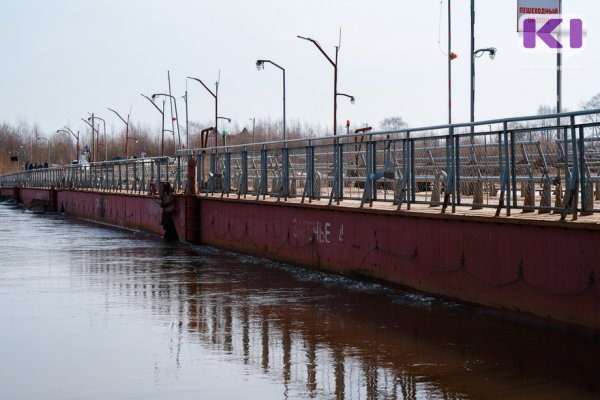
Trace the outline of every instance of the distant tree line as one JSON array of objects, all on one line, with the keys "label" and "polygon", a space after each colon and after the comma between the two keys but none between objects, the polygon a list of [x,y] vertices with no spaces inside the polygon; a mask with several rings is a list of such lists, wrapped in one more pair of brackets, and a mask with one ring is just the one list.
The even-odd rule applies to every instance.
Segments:
[{"label": "distant tree line", "polygon": [[[0,174],[24,169],[25,163],[43,165],[48,162],[50,166],[65,165],[79,158],[75,138],[67,132],[42,132],[37,124],[31,125],[23,121],[15,124],[0,123]],[[174,156],[178,147],[202,148],[201,131],[214,125],[210,122],[189,121],[189,139],[186,135],[185,126],[180,125],[179,134],[168,131],[160,132],[160,127],[152,127],[130,121],[128,151],[130,157],[156,157],[161,155]],[[228,146],[257,142],[282,140],[282,120],[274,121],[270,119],[256,119],[254,125],[251,120],[247,125],[241,126],[237,123],[220,123],[218,136],[212,133],[208,136],[208,147],[215,146],[215,135],[220,147],[224,140],[221,134],[225,131],[225,140]],[[99,135],[95,135],[92,143],[91,127],[79,132],[81,152],[85,147],[89,149],[93,162],[121,158],[125,157],[125,129],[105,133],[100,129]],[[330,128],[295,120],[287,123],[288,139],[324,136],[329,132]],[[378,129],[386,131],[401,130],[410,126],[399,116],[391,116],[380,121]],[[580,105],[585,109],[600,109],[600,93]],[[539,105],[538,115],[552,114],[557,109],[546,105]],[[592,115],[587,119],[591,122],[599,122],[599,115]],[[553,122],[541,119],[540,124],[550,126]],[[423,136],[429,134],[422,131]]]}]

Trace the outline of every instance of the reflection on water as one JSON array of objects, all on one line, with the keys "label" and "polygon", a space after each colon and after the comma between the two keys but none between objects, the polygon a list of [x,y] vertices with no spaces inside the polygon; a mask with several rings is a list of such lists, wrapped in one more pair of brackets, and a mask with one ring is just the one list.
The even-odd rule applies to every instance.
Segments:
[{"label": "reflection on water", "polygon": [[527,327],[485,316],[455,305],[397,290],[208,248],[164,243],[155,237],[101,227],[57,216],[38,216],[0,205],[0,248],[4,255],[0,264],[0,310],[4,327],[0,332],[0,398],[204,398],[465,399],[600,398],[600,345],[595,339],[558,333],[539,327]]}]

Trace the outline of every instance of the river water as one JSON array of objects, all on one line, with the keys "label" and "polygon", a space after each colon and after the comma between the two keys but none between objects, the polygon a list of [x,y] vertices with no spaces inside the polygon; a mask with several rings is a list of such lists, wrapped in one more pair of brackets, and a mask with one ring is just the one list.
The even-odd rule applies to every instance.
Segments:
[{"label": "river water", "polygon": [[372,283],[366,283],[206,247],[166,243],[154,236],[106,227],[60,215],[35,215],[0,203],[0,399],[433,399],[600,399],[600,340],[501,319],[472,309]]}]

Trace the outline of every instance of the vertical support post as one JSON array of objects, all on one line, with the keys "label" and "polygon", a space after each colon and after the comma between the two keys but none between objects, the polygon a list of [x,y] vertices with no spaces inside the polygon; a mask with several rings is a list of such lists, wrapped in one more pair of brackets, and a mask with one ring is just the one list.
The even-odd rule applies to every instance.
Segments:
[{"label": "vertical support post", "polygon": [[129,163],[126,159],[125,163],[125,167],[126,183],[126,191],[129,192],[130,187],[129,170]]},{"label": "vertical support post", "polygon": [[283,184],[282,193],[286,201],[289,194],[289,150],[287,147],[287,143],[285,143],[285,147],[282,148],[282,186]]},{"label": "vertical support post", "polygon": [[118,189],[119,191],[122,190],[122,163],[119,162],[118,167]]},{"label": "vertical support post", "polygon": [[503,134],[504,138],[504,150],[505,154],[504,171],[504,175],[503,179],[505,180],[506,198],[507,216],[511,215],[512,204],[511,199],[511,190],[510,175],[510,163],[509,142],[508,125],[505,121],[504,126],[504,130]]},{"label": "vertical support post", "polygon": [[216,173],[216,155],[215,150],[213,150],[210,155],[210,172],[208,180],[208,185],[207,192],[209,192],[214,193],[215,189]]},{"label": "vertical support post", "polygon": [[[564,221],[569,210],[569,208],[572,208],[573,216],[573,220],[577,220],[577,208],[579,177],[579,171],[577,151],[576,129],[575,124],[575,116],[570,116],[571,143],[573,154],[573,164],[572,173],[565,196],[563,205],[563,209],[561,217],[561,221]],[[565,147],[565,159],[568,152],[568,147]],[[565,131],[565,138],[567,136]]]},{"label": "vertical support post", "polygon": [[452,120],[452,86],[451,82],[452,72],[451,64],[452,60],[451,53],[452,55],[451,38],[451,0],[448,0],[447,18],[448,22],[448,48],[447,52],[448,56],[448,123],[451,124]]},{"label": "vertical support post", "polygon": [[[306,148],[306,180],[304,192],[308,197],[310,203],[314,195],[314,146],[312,146],[312,142],[309,140],[308,146]],[[304,195],[302,201],[304,203]]]},{"label": "vertical support post", "polygon": [[156,160],[157,180],[157,186],[159,187],[161,184],[161,161],[164,159],[162,158],[158,160]]},{"label": "vertical support post", "polygon": [[182,185],[181,184],[181,156],[179,153],[177,156],[177,164],[176,181],[176,185],[177,191],[181,190]]},{"label": "vertical support post", "polygon": [[142,160],[141,167],[142,165],[141,172],[142,175],[141,180],[141,186],[139,189],[140,192],[147,192],[146,176],[145,169],[146,171],[146,160]]},{"label": "vertical support post", "polygon": [[510,135],[510,149],[511,179],[512,203],[513,208],[518,208],[518,202],[517,204],[518,199],[517,190],[517,183],[516,158],[516,150],[515,132],[511,130]]},{"label": "vertical support post", "polygon": [[410,179],[410,184],[408,187],[409,192],[407,198],[411,200],[408,203],[408,207],[409,211],[411,202],[416,202],[416,196],[417,188],[416,176],[415,145],[415,140],[410,138],[410,134],[408,131],[407,136],[407,141],[409,160],[409,164],[408,172]]},{"label": "vertical support post", "polygon": [[242,193],[245,197],[248,191],[248,152],[246,148],[242,151],[242,174],[240,186],[241,190],[241,195]]},{"label": "vertical support post", "polygon": [[377,172],[377,141],[372,140],[372,136],[370,136],[371,156],[371,161],[370,159],[371,167],[371,175],[370,177],[372,182],[371,187],[372,192],[370,206],[372,206],[373,200],[377,200],[377,182],[376,178]]},{"label": "vertical support post", "polygon": [[133,182],[132,189],[134,192],[137,191],[137,164],[135,161],[133,164]]},{"label": "vertical support post", "polygon": [[203,169],[201,167],[203,160],[203,155],[200,153],[196,155],[196,170],[197,168],[196,184],[198,192],[202,192],[201,191],[203,187],[203,182],[204,178],[202,173]]},{"label": "vertical support post", "polygon": [[231,154],[229,150],[225,149],[225,153],[223,154],[224,158],[225,168],[225,173],[223,187],[223,192],[221,193],[227,194],[228,197],[231,190]]},{"label": "vertical support post", "polygon": [[460,178],[461,174],[460,155],[460,138],[456,136],[454,142],[455,150],[455,159],[456,169],[455,192],[457,197],[457,201],[458,205],[461,205],[461,182]]},{"label": "vertical support post", "polygon": [[268,178],[267,171],[267,150],[265,145],[263,145],[261,149],[261,171],[260,186],[260,190],[259,194],[262,195],[264,200],[266,193],[267,195],[268,181],[267,183]]},{"label": "vertical support post", "polygon": [[[588,196],[586,182],[586,176],[585,172],[586,168],[585,154],[584,137],[584,127],[580,125],[579,130],[579,173],[581,200],[581,215],[589,215],[588,208]],[[575,214],[577,211],[575,208]]]}]

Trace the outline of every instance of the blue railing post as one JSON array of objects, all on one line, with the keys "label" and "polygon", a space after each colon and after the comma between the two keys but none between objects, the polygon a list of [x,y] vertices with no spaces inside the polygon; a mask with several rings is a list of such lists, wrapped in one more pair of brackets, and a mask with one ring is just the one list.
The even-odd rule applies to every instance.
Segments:
[{"label": "blue railing post", "polygon": [[231,187],[231,154],[229,150],[225,150],[227,151],[223,154],[224,158],[225,168],[225,173],[223,187],[223,193],[229,195]]},{"label": "blue railing post", "polygon": [[248,190],[248,152],[246,147],[244,147],[241,157],[242,167],[241,165],[242,170],[242,174],[240,184],[240,194],[244,194],[244,198],[247,194]]},{"label": "blue railing post", "polygon": [[214,150],[213,150],[210,155],[210,175],[209,173],[207,192],[209,192],[214,193],[216,184],[216,154]]},{"label": "blue railing post", "polygon": [[283,196],[286,201],[289,196],[289,150],[287,146],[282,147],[282,193]]},{"label": "blue railing post", "polygon": [[267,150],[266,145],[263,145],[261,149],[261,167],[260,188],[259,195],[263,195],[263,200],[267,192],[268,184],[267,179],[268,181],[267,168]]}]

